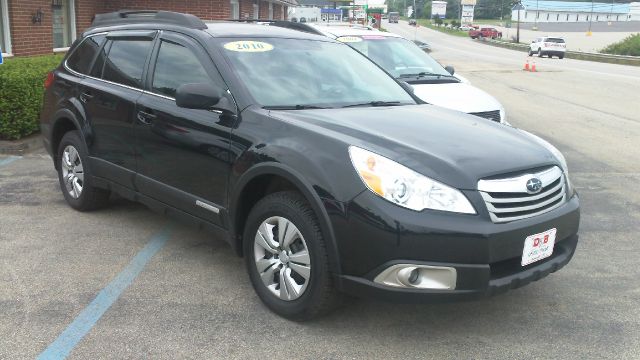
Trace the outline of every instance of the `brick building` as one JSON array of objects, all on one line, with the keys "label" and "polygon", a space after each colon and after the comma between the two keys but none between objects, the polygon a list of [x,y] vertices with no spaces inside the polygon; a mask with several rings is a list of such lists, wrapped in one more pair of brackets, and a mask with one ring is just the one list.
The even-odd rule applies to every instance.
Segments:
[{"label": "brick building", "polygon": [[94,15],[123,9],[133,10],[146,9],[175,11],[193,14],[204,20],[237,19],[268,19],[285,20],[289,7],[297,4],[296,0],[142,0],[135,1],[128,0],[0,0],[0,47],[4,56],[26,56],[66,51],[71,44],[82,31],[89,26]]}]

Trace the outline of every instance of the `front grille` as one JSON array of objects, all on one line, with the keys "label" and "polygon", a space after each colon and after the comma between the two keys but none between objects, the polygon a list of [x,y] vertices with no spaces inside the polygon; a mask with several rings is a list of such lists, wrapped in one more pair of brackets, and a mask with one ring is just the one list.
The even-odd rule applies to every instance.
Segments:
[{"label": "front grille", "polygon": [[[566,190],[564,173],[556,166],[555,166],[541,171],[508,178],[482,180],[478,181],[478,189],[488,209],[491,219],[495,223],[509,222],[539,215],[557,208],[566,201]],[[538,178],[542,183],[542,188],[538,193],[532,194],[527,191],[527,182],[533,178]]]},{"label": "front grille", "polygon": [[487,119],[497,122],[500,122],[500,111],[498,110],[493,110],[495,111],[477,112],[473,113],[469,113],[469,114],[481,117]]}]

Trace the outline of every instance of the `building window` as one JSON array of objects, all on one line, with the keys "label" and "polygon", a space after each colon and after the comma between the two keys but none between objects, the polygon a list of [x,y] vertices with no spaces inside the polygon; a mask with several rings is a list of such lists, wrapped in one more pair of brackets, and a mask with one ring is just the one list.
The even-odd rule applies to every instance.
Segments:
[{"label": "building window", "polygon": [[569,14],[567,14],[566,17],[566,21],[569,21]]},{"label": "building window", "polygon": [[283,5],[280,7],[282,8],[281,15],[281,20],[286,20],[287,18],[288,7],[287,7]]},{"label": "building window", "polygon": [[240,19],[240,10],[239,1],[237,0],[230,0],[230,18],[233,19]]},{"label": "building window", "polygon": [[1,52],[7,54],[11,53],[10,34],[9,20],[8,13],[8,7],[7,0],[0,0],[0,46]]},{"label": "building window", "polygon": [[54,49],[64,49],[69,47],[76,38],[75,9],[75,0],[52,0],[52,19],[53,45]]},{"label": "building window", "polygon": [[253,19],[259,19],[259,6],[258,1],[260,0],[254,0],[253,9]]},{"label": "building window", "polygon": [[548,22],[550,14],[548,12],[547,15],[546,19]]},{"label": "building window", "polygon": [[274,14],[273,3],[269,2],[268,11],[268,18],[269,20],[273,20],[274,18]]}]

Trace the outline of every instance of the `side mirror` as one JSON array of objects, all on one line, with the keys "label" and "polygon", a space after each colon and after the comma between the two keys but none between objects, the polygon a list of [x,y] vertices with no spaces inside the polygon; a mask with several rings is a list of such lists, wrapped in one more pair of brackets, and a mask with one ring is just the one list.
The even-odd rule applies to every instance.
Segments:
[{"label": "side mirror", "polygon": [[455,69],[451,66],[445,66],[445,70],[451,74],[452,75],[456,74],[455,73]]},{"label": "side mirror", "polygon": [[535,40],[533,40],[532,39],[531,44],[534,44],[535,42]]},{"label": "side mirror", "polygon": [[224,95],[224,90],[221,88],[208,83],[193,83],[180,86],[176,91],[176,105],[179,107],[193,109],[214,110],[233,111],[229,101]]},{"label": "side mirror", "polygon": [[414,93],[414,87],[408,83],[402,80],[399,80],[399,84],[408,92],[412,94]]}]

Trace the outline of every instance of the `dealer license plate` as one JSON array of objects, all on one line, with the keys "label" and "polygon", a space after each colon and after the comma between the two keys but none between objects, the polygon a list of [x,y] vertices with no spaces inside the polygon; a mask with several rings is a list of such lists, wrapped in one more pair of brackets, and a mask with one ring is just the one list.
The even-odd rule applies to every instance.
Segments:
[{"label": "dealer license plate", "polygon": [[525,240],[521,263],[522,267],[546,258],[552,255],[554,247],[556,234],[557,230],[554,228],[541,233],[528,236]]}]

